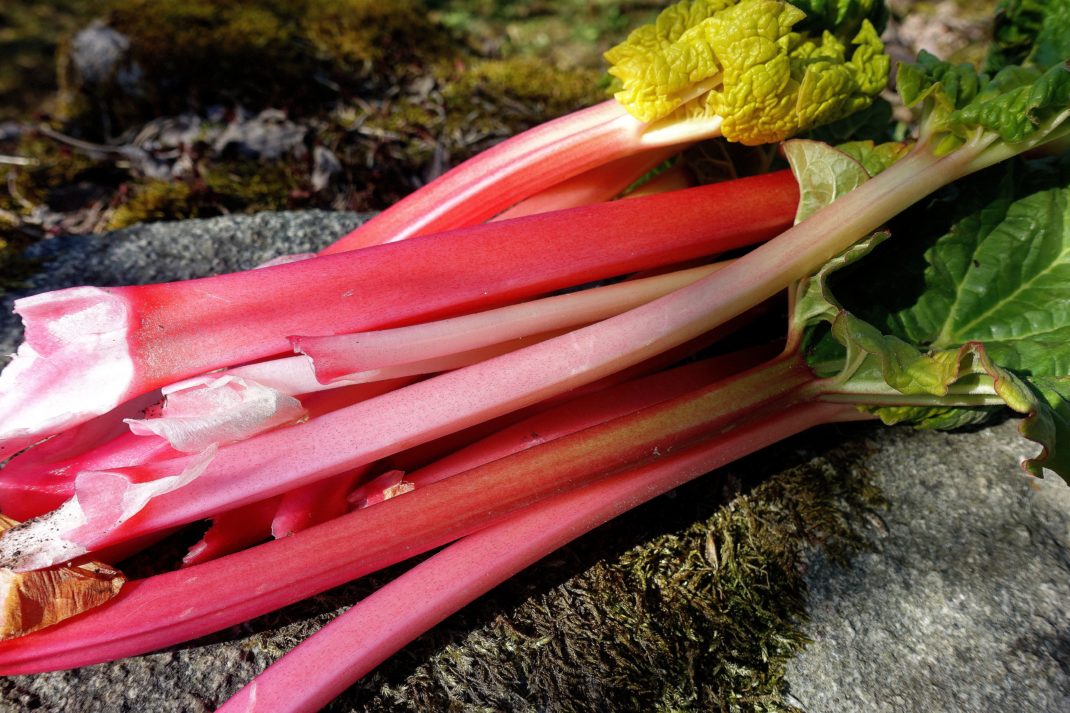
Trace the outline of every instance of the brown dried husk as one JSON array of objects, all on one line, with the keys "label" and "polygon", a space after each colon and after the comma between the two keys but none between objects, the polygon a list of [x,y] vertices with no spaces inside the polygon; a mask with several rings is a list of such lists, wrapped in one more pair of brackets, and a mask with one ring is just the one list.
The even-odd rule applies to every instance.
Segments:
[{"label": "brown dried husk", "polygon": [[[47,627],[105,603],[117,595],[126,580],[122,573],[109,565],[95,561],[76,564],[68,564],[27,572],[18,572],[5,568],[0,570],[0,640],[14,638]],[[19,523],[14,520],[0,515],[0,533]]]}]

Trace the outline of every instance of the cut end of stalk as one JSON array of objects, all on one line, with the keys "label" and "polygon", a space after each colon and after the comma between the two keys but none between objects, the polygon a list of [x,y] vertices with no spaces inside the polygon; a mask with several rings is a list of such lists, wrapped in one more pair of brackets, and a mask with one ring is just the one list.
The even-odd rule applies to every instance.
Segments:
[{"label": "cut end of stalk", "polygon": [[112,410],[128,397],[135,370],[130,347],[130,312],[124,298],[100,288],[78,287],[29,297],[16,301],[14,310],[22,317],[26,330],[26,338],[14,359],[0,374],[0,460],[42,439]]},{"label": "cut end of stalk", "polygon": [[52,512],[38,518],[29,520],[6,531],[0,537],[0,569],[19,573],[47,568],[57,563],[68,561],[86,553],[86,548],[66,539],[64,535],[85,525],[88,520],[75,496]]},{"label": "cut end of stalk", "polygon": [[197,455],[140,466],[103,471],[88,471],[79,473],[75,481],[74,496],[50,513],[23,523],[0,535],[0,566],[20,572],[49,567],[72,559],[113,543],[110,539],[123,524],[142,511],[152,499],[185,486],[203,474],[215,456],[216,450],[214,446]]}]

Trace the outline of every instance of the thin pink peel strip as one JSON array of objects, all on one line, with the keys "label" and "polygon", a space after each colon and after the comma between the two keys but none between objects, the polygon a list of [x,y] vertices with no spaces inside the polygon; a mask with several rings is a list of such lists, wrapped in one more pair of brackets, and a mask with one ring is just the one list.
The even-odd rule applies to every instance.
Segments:
[{"label": "thin pink peel strip", "polygon": [[240,441],[270,429],[298,421],[305,417],[306,411],[297,399],[253,381],[228,374],[191,388],[172,392],[167,396],[160,418],[126,419],[131,431],[137,435],[155,435],[165,439],[178,451],[193,453],[202,452],[211,445]]}]

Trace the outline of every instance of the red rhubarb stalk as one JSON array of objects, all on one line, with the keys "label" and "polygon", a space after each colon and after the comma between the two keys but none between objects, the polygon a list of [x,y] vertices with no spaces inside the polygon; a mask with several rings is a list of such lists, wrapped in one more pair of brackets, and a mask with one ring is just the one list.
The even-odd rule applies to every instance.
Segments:
[{"label": "red rhubarb stalk", "polygon": [[284,656],[222,706],[219,712],[260,711],[299,713],[317,711],[407,644],[477,598],[559,548],[600,525],[696,477],[816,425],[863,418],[857,410],[842,405],[811,403],[761,416],[694,447],[531,506],[494,525],[459,540],[365,598]]},{"label": "red rhubarb stalk", "polygon": [[778,360],[699,392],[543,444],[279,540],[196,566],[129,583],[107,606],[17,640],[0,643],[0,675],[43,671],[91,664],[153,650],[225,628],[480,530],[517,509],[696,443],[771,403],[786,406],[812,397],[813,380],[808,369],[796,359]]},{"label": "red rhubarb stalk", "polygon": [[528,198],[494,217],[495,221],[514,218],[611,200],[619,196],[634,183],[685,147],[674,147],[654,149],[608,163],[555,185]]},{"label": "red rhubarb stalk", "polygon": [[[571,209],[385,245],[362,251],[186,282],[121,288],[74,288],[17,300],[16,309],[26,322],[26,340],[14,361],[0,375],[0,457],[105,412],[138,395],[191,376],[288,351],[292,334],[333,334],[395,326],[506,303],[569,286],[714,253],[768,239],[790,223],[798,199],[792,176],[784,172],[672,193]],[[659,221],[644,220],[655,213]]]}]

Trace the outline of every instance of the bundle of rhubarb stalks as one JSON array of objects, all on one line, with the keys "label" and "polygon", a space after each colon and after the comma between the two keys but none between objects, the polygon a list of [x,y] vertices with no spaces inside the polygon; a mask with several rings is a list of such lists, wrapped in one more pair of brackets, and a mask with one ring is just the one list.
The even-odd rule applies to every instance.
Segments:
[{"label": "bundle of rhubarb stalks", "polygon": [[[1022,416],[1021,432],[1040,446],[1023,466],[1070,477],[1070,172],[1052,147],[1070,135],[1069,29],[1033,10],[1009,57],[986,74],[925,55],[897,69],[897,92],[918,117],[916,138],[885,144],[787,139],[865,111],[887,84],[890,64],[877,34],[885,13],[878,2],[693,1],[675,4],[608,53],[616,99],[543,124],[458,166],[316,255],[288,256],[255,270],[183,282],[119,288],[77,287],[18,300],[26,338],[0,380],[0,510],[18,523],[0,537],[6,605],[0,675],[84,666],[159,649],[231,626],[432,549],[443,548],[341,615],[239,692],[225,710],[315,711],[419,634],[538,559],[620,513],[736,459],[817,425],[874,418],[942,429],[977,423],[1008,407]],[[697,142],[718,138],[750,145],[777,144],[792,169],[683,189],[674,157]],[[126,583],[112,565],[180,528],[207,519],[212,523],[177,570]],[[778,310],[788,316],[778,337],[724,338]]]}]

